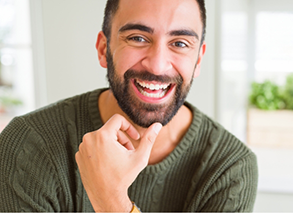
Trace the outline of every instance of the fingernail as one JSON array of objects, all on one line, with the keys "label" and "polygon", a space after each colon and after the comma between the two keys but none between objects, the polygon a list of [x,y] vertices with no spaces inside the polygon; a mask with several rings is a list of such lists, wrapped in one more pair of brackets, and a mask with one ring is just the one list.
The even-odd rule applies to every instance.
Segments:
[{"label": "fingernail", "polygon": [[160,123],[156,123],[154,127],[154,130],[157,135],[160,131],[162,127],[162,124]]}]

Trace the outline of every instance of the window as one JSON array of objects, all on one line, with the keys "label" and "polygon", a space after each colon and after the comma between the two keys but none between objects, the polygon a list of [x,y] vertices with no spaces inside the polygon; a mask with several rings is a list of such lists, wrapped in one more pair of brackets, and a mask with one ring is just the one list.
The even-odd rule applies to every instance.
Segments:
[{"label": "window", "polygon": [[223,81],[221,88],[220,99],[225,100],[220,103],[220,121],[225,127],[243,141],[245,140],[245,121],[246,101],[242,98],[246,96],[246,90],[244,89],[247,83],[247,60],[246,56],[247,46],[247,14],[243,12],[228,12],[223,14],[222,19],[222,30],[221,41],[222,45],[221,54],[221,78]]},{"label": "window", "polygon": [[291,13],[287,12],[266,12],[259,11],[256,16],[256,50],[255,73],[255,80],[261,82],[267,79],[275,81],[279,84],[283,84],[288,73],[293,72],[293,24],[293,10]]},{"label": "window", "polygon": [[[277,1],[265,0],[221,0],[222,9],[221,18],[221,52],[220,83],[219,87],[220,91],[218,101],[220,107],[218,119],[224,126],[239,138],[250,146],[257,155],[259,166],[259,191],[287,192],[292,193],[293,188],[293,167],[293,135],[292,131],[293,125],[292,112],[284,112],[279,119],[272,111],[273,124],[276,126],[268,132],[268,116],[260,114],[251,121],[250,109],[248,103],[248,99],[250,91],[250,85],[252,81],[263,82],[266,80],[270,80],[278,85],[284,84],[286,77],[293,72],[293,5],[291,0],[281,0]],[[257,139],[253,141],[250,136],[251,123],[254,125],[265,125],[255,131],[258,135]],[[265,134],[261,134],[262,130],[266,130]],[[277,128],[280,132],[276,133]]]},{"label": "window", "polygon": [[29,9],[29,0],[0,0],[0,132],[13,116],[25,113],[35,108],[33,75],[32,62],[32,52],[31,43]]}]

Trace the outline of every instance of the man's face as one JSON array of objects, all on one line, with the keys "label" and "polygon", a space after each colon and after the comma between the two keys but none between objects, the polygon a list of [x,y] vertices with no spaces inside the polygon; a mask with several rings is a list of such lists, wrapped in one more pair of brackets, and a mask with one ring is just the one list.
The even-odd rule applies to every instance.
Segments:
[{"label": "man's face", "polygon": [[205,47],[200,48],[200,41],[202,33],[202,24],[200,18],[200,13],[196,0],[120,0],[119,8],[112,21],[111,35],[111,39],[107,49],[107,59],[108,77],[111,89],[120,107],[129,117],[133,122],[143,127],[147,127],[155,122],[159,122],[165,125],[169,122],[183,104],[191,85],[193,77],[199,74],[200,63]]}]

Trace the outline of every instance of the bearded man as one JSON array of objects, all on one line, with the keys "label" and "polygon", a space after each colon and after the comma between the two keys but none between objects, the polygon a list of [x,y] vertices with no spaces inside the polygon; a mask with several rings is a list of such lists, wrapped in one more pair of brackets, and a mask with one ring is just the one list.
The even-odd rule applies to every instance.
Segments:
[{"label": "bearded man", "polygon": [[98,35],[96,46],[100,65],[108,70],[109,88],[101,89],[64,100],[32,113],[14,119],[0,136],[1,160],[0,211],[66,211],[127,212],[142,211],[181,211],[204,212],[230,211],[234,212],[252,211],[257,189],[257,174],[256,157],[244,144],[185,100],[194,78],[199,75],[202,60],[206,47],[205,39],[206,15],[204,0],[108,0],[105,11],[103,29]]}]

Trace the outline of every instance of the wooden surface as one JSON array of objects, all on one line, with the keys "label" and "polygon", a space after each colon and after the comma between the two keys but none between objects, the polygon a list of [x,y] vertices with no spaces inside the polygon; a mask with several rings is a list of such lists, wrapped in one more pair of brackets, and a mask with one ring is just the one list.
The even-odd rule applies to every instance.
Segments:
[{"label": "wooden surface", "polygon": [[262,147],[279,148],[293,148],[293,111],[289,110],[283,110],[269,111],[254,109],[249,109],[248,113],[247,128],[247,141],[250,146]]}]

